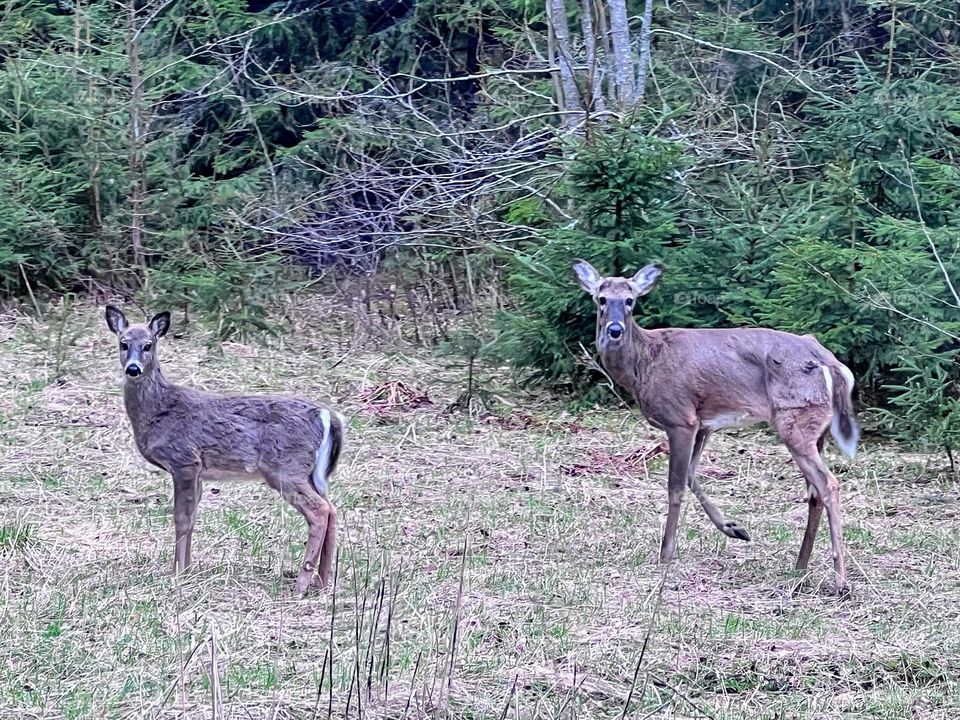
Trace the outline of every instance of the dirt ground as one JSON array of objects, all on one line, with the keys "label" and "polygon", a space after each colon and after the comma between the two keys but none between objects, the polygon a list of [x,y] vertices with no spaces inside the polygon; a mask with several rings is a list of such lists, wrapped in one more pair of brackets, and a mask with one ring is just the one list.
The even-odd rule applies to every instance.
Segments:
[{"label": "dirt ground", "polygon": [[350,344],[327,329],[314,298],[295,310],[295,330],[265,344],[216,343],[193,325],[160,342],[167,377],[213,391],[295,393],[331,401],[350,418],[347,448],[331,489],[342,520],[335,592],[296,599],[291,592],[306,534],[303,520],[264,485],[207,483],[194,544],[195,571],[172,578],[171,480],[138,457],[123,409],[117,350],[97,308],[82,307],[65,322],[40,323],[11,310],[0,318],[0,715],[4,718],[647,718],[948,718],[960,715],[960,504],[939,458],[911,455],[868,441],[852,463],[828,445],[827,458],[841,482],[852,599],[834,598],[828,535],[823,525],[807,577],[792,571],[806,516],[803,482],[784,449],[764,430],[717,433],[702,461],[703,485],[724,512],[748,529],[754,542],[740,543],[718,534],[689,494],[683,509],[679,560],[665,568],[656,563],[666,501],[662,436],[629,409],[571,412],[560,400],[520,390],[505,370],[488,370],[483,381],[495,412],[470,414],[448,408],[466,386],[463,372],[431,352],[383,342]]}]

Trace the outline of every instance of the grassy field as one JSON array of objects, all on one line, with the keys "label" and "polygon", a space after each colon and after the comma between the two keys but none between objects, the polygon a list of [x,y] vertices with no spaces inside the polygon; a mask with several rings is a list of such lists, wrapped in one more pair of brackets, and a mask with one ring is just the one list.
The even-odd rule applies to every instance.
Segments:
[{"label": "grassy field", "polygon": [[332,488],[342,527],[336,593],[296,599],[291,595],[305,535],[303,520],[264,485],[206,485],[194,545],[195,572],[174,581],[170,480],[140,459],[122,409],[119,364],[99,309],[82,308],[65,323],[39,324],[11,311],[0,319],[0,718],[370,718],[802,718],[813,717],[946,718],[960,715],[960,525],[957,489],[939,469],[941,461],[868,444],[851,464],[828,445],[828,459],[842,483],[852,599],[835,600],[825,522],[805,581],[792,571],[806,516],[803,481],[784,450],[764,431],[715,435],[702,463],[705,488],[721,508],[750,531],[754,543],[731,542],[716,532],[689,493],[684,507],[679,560],[665,569],[655,564],[667,497],[661,438],[634,410],[569,412],[556,400],[519,391],[503,372],[489,388],[505,401],[488,417],[447,410],[465,385],[462,374],[427,352],[375,343],[351,345],[323,332],[328,326],[314,299],[295,309],[296,330],[269,345],[214,344],[196,327],[163,341],[160,351],[169,378],[213,390],[298,393],[332,401],[350,418],[348,446]]}]

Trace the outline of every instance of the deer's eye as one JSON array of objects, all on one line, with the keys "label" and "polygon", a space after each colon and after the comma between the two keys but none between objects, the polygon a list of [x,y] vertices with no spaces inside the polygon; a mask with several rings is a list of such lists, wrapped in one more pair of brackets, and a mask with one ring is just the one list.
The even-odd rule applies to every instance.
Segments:
[{"label": "deer's eye", "polygon": [[128,344],[125,342],[121,341],[120,344],[120,348],[122,351],[126,351],[130,348],[128,348]]},{"label": "deer's eye", "polygon": [[598,298],[599,305],[604,307],[607,303],[607,298],[603,296],[602,296]]},{"label": "deer's eye", "polygon": [[144,344],[143,348],[144,352],[149,352],[152,348],[152,343],[148,342]]},{"label": "deer's eye", "polygon": [[632,306],[634,302],[634,300],[630,298],[625,299],[625,304],[628,308]]}]

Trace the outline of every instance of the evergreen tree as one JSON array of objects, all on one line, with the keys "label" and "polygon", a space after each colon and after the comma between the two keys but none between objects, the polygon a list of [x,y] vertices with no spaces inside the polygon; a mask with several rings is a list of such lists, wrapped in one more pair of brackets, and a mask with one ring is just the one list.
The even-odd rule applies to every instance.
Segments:
[{"label": "evergreen tree", "polygon": [[532,370],[532,376],[560,385],[581,383],[590,369],[581,360],[580,345],[593,351],[595,314],[592,304],[573,279],[571,267],[574,258],[584,258],[609,275],[632,273],[653,260],[665,262],[668,270],[662,289],[638,302],[641,322],[648,326],[692,322],[700,308],[671,302],[670,294],[691,288],[693,282],[685,270],[685,259],[699,250],[678,238],[678,218],[681,208],[677,175],[684,162],[680,147],[625,128],[599,136],[577,148],[571,163],[566,191],[570,216],[576,220],[561,229],[546,231],[541,238],[524,243],[510,258],[508,286],[516,299],[516,310],[504,312],[500,319],[501,333],[497,343],[501,353],[517,365]]}]

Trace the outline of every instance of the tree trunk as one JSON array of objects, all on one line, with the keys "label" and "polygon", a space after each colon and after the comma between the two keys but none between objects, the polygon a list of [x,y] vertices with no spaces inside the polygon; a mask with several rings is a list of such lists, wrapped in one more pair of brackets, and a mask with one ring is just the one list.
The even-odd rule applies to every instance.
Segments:
[{"label": "tree trunk", "polygon": [[129,141],[128,158],[130,177],[131,243],[133,262],[137,270],[142,272],[145,266],[143,248],[143,230],[146,194],[145,161],[145,140],[146,132],[143,115],[143,84],[138,30],[136,22],[137,18],[136,0],[127,0],[128,25],[127,30],[127,58],[129,70],[131,89],[129,109]]},{"label": "tree trunk", "polygon": [[[556,37],[553,24],[550,19],[550,0],[547,0],[546,10],[548,25],[547,37],[548,45],[548,62],[551,68],[557,66],[559,63],[557,56]],[[564,96],[562,84],[561,84],[559,71],[551,71],[551,78],[554,89],[555,100],[558,108],[564,108]]]},{"label": "tree trunk", "polygon": [[651,61],[651,29],[654,0],[645,0],[644,10],[640,38],[639,62],[637,74],[637,82],[631,102],[632,106],[644,99]]},{"label": "tree trunk", "polygon": [[583,109],[574,74],[574,68],[570,34],[566,13],[565,0],[547,0],[546,8],[548,19],[556,40],[556,60],[558,64],[563,97],[560,106],[565,112],[565,123],[569,125],[576,124]]},{"label": "tree trunk", "polygon": [[610,21],[610,29],[613,47],[614,59],[614,81],[616,88],[615,98],[621,105],[628,105],[634,93],[634,73],[630,39],[629,21],[626,5],[626,0],[608,0]]},{"label": "tree trunk", "polygon": [[599,112],[603,110],[603,99],[601,83],[601,75],[597,50],[597,37],[593,15],[594,11],[594,0],[581,0],[581,23],[586,56],[590,101],[589,112]]},{"label": "tree trunk", "polygon": [[606,87],[606,98],[609,103],[616,103],[616,84],[614,79],[616,75],[616,64],[612,50],[610,29],[604,4],[604,0],[593,0],[596,14],[604,60],[605,70],[607,80]]},{"label": "tree trunk", "polygon": [[[890,34],[889,33],[887,66],[886,71],[886,85],[890,84],[892,78],[893,62],[896,39],[897,13],[897,5],[896,0],[892,0],[891,5]],[[845,5],[841,5],[844,22],[844,34],[850,39],[847,44],[852,52],[853,47],[852,36],[852,31],[850,27],[850,23],[849,14]]]}]

